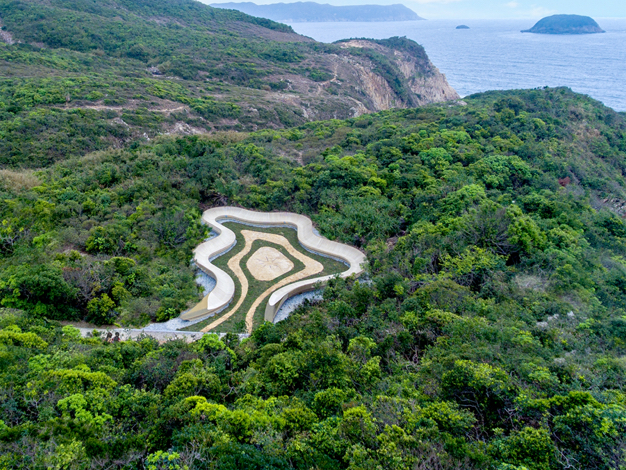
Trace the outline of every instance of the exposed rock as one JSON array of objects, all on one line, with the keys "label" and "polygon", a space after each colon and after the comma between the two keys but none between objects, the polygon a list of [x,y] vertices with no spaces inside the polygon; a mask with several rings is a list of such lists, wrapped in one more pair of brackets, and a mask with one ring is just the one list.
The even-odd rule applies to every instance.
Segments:
[{"label": "exposed rock", "polygon": [[466,25],[459,25],[455,28],[458,30],[463,30],[470,29],[470,27]]},{"label": "exposed rock", "polygon": [[626,217],[626,201],[622,199],[615,197],[609,197],[601,199],[592,199],[592,207],[597,210],[605,209],[610,211],[616,214],[621,217]]},{"label": "exposed rock", "polygon": [[396,107],[403,107],[401,102],[391,88],[386,80],[372,71],[360,64],[354,62],[353,66],[357,72],[358,78],[361,85],[361,89],[370,100],[374,111],[384,110]]},{"label": "exposed rock", "polygon": [[[254,90],[254,94],[263,94],[264,108],[288,107],[296,113],[298,122],[329,119],[343,119],[393,108],[410,108],[438,102],[447,102],[455,106],[464,106],[458,94],[448,83],[445,77],[429,60],[422,47],[403,38],[393,38],[401,44],[396,48],[391,40],[378,41],[365,39],[342,41],[337,44],[346,52],[319,56],[317,66],[332,73],[329,79],[323,82],[315,81],[301,75],[291,74],[272,75],[268,77],[268,82],[285,81],[289,83],[289,91]],[[388,60],[393,70],[385,76],[381,67],[366,54],[354,54],[349,52],[351,48],[369,49]],[[399,77],[392,87],[388,79]],[[252,110],[251,105],[244,109]]]},{"label": "exposed rock", "polygon": [[12,36],[9,32],[4,30],[0,30],[0,40],[5,43],[11,45],[15,43],[15,42]]},{"label": "exposed rock", "polygon": [[6,28],[3,24],[1,18],[0,20],[0,41],[10,45],[15,44],[15,40],[10,32],[6,30]]},{"label": "exposed rock", "polygon": [[166,134],[189,135],[196,135],[205,134],[208,132],[204,129],[194,127],[184,122],[178,121],[174,125]]},{"label": "exposed rock", "polygon": [[370,99],[373,108],[364,103],[367,108],[376,111],[384,110],[394,107],[404,108],[460,99],[459,95],[448,83],[445,77],[432,63],[425,54],[418,56],[407,50],[393,48],[371,40],[361,39],[356,39],[338,43],[341,47],[348,48],[352,47],[372,49],[388,58],[398,69],[405,80],[411,93],[405,97],[400,96],[378,72],[373,64],[368,64],[362,59],[352,59],[352,68],[356,69],[356,75],[366,96]]}]

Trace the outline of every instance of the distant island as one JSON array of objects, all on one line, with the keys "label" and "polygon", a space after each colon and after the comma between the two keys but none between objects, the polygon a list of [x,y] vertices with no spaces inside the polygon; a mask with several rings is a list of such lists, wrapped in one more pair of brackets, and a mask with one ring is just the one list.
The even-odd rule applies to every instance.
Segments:
[{"label": "distant island", "polygon": [[601,29],[597,22],[590,17],[577,15],[554,15],[542,19],[535,24],[530,30],[522,30],[522,34],[526,32],[541,34],[585,34],[604,33],[605,31]]},{"label": "distant island", "polygon": [[334,6],[327,4],[320,4],[313,2],[281,3],[260,5],[251,2],[233,3],[225,3],[211,4],[212,7],[237,10],[250,15],[281,22],[376,22],[425,20],[403,4],[381,5]]},{"label": "distant island", "polygon": [[455,28],[458,30],[470,29],[470,27],[466,25],[460,25]]}]

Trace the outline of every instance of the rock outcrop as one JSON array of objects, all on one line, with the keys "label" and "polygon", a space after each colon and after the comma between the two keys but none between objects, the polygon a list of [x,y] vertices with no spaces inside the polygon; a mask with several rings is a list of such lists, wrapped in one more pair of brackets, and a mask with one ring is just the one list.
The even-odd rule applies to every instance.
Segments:
[{"label": "rock outcrop", "polygon": [[460,100],[459,94],[448,84],[446,77],[434,66],[421,46],[405,38],[393,38],[384,40],[356,39],[336,42],[341,49],[340,53],[316,57],[318,66],[333,72],[329,80],[318,82],[293,74],[271,76],[272,81],[285,80],[289,87],[283,92],[267,92],[264,99],[277,104],[298,108],[304,120],[342,119],[394,108],[410,108],[434,103]]},{"label": "rock outcrop", "polygon": [[414,43],[410,44],[412,48],[406,47],[408,43],[398,42],[402,47],[398,47],[393,40],[386,40],[378,41],[358,39],[346,41],[339,43],[343,48],[357,48],[368,49],[388,59],[391,65],[399,71],[398,75],[404,79],[400,86],[396,83],[394,88],[385,78],[379,65],[375,63],[375,58],[368,63],[364,60],[354,61],[353,67],[358,71],[357,79],[361,84],[361,88],[369,99],[369,103],[363,103],[367,108],[373,111],[385,110],[394,107],[402,108],[420,106],[432,103],[456,100],[460,98],[457,92],[449,85],[445,76],[431,62],[421,47]]},{"label": "rock outcrop", "polygon": [[3,24],[2,19],[0,19],[0,42],[3,42],[10,45],[14,44],[15,42],[10,32],[6,30],[6,28]]}]

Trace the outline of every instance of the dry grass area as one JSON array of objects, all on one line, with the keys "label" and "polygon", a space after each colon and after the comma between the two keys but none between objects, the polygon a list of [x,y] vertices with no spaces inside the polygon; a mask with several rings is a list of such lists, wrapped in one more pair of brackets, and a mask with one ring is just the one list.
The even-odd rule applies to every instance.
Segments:
[{"label": "dry grass area", "polygon": [[110,149],[106,151],[97,151],[89,153],[79,158],[78,161],[83,162],[81,163],[97,164],[101,163],[111,158],[111,152],[115,151],[120,152],[120,150],[115,149]]},{"label": "dry grass area", "polygon": [[206,136],[207,140],[215,141],[223,145],[241,142],[242,141],[249,137],[249,133],[244,132],[230,131],[218,131]]},{"label": "dry grass area", "polygon": [[548,280],[539,276],[527,274],[519,274],[515,276],[514,281],[518,287],[531,290],[543,292],[548,284]]},{"label": "dry grass area", "polygon": [[8,189],[21,190],[27,190],[40,185],[41,183],[34,170],[29,170],[17,171],[5,169],[0,169],[0,184]]}]

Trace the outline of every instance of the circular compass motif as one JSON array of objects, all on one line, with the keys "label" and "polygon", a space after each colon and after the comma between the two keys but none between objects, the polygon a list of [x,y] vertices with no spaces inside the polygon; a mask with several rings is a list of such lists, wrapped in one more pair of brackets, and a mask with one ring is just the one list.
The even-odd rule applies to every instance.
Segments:
[{"label": "circular compass motif", "polygon": [[246,264],[249,271],[257,280],[264,281],[270,281],[290,271],[294,268],[293,262],[275,248],[265,246],[258,249],[248,260]]}]

